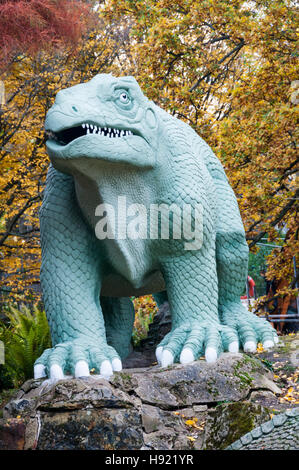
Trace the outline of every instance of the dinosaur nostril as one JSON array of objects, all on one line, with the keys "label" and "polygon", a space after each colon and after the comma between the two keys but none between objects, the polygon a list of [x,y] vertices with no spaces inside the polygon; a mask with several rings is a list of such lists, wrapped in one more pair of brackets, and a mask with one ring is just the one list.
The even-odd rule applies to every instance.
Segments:
[{"label": "dinosaur nostril", "polygon": [[72,106],[72,109],[76,112],[78,112],[78,109],[74,106]]}]

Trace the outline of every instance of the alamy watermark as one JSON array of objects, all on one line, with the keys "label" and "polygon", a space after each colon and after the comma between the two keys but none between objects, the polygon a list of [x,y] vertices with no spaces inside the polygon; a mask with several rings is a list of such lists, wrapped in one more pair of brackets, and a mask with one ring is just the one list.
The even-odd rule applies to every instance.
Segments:
[{"label": "alamy watermark", "polygon": [[95,227],[95,233],[97,238],[101,240],[108,239],[115,239],[122,240],[129,239],[134,240],[141,239],[184,240],[184,250],[197,250],[201,248],[203,241],[203,207],[201,203],[176,205],[175,203],[169,204],[164,203],[158,204],[150,204],[149,207],[139,203],[127,204],[127,200],[126,196],[118,196],[116,207],[108,203],[103,203],[97,206],[95,212],[95,216],[100,218]]}]

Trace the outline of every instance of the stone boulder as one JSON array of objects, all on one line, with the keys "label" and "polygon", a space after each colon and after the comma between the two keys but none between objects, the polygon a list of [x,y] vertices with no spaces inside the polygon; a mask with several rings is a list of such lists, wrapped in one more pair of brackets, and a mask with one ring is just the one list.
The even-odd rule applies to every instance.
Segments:
[{"label": "stone boulder", "polygon": [[76,379],[69,378],[53,383],[47,380],[29,380],[22,387],[15,398],[6,405],[0,425],[0,449],[103,449],[107,450],[168,449],[224,449],[242,436],[268,420],[270,416],[269,410],[252,399],[256,392],[271,394],[274,398],[281,393],[273,381],[273,374],[258,359],[242,354],[223,353],[216,364],[207,364],[203,359],[184,366],[177,364],[164,369],[158,366],[139,369],[128,369],[114,375],[109,381],[97,376],[84,377]]}]

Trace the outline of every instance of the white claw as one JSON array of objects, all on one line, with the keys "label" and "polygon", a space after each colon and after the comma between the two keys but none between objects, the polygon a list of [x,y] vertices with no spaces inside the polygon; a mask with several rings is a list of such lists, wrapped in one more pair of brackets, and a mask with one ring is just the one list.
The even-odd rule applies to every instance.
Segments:
[{"label": "white claw", "polygon": [[217,358],[217,352],[215,348],[209,347],[208,347],[205,352],[205,356],[206,360],[208,363],[212,363],[216,362]]},{"label": "white claw", "polygon": [[232,341],[234,342],[230,343],[228,348],[229,352],[233,353],[237,353],[239,350],[239,346],[238,341]]},{"label": "white claw", "polygon": [[82,360],[81,360],[77,362],[75,366],[75,377],[85,377],[90,375],[88,363],[86,361]]},{"label": "white claw", "polygon": [[164,347],[161,346],[157,347],[155,352],[158,363],[161,364],[163,349],[163,348]]},{"label": "white claw", "polygon": [[46,377],[46,370],[44,365],[42,364],[36,364],[34,367],[34,377],[35,379],[39,379],[45,377]]},{"label": "white claw", "polygon": [[54,381],[63,379],[64,377],[63,371],[61,367],[57,364],[53,364],[50,368],[50,377],[51,381]]},{"label": "white claw", "polygon": [[189,348],[184,348],[181,353],[180,358],[180,363],[183,364],[187,364],[194,361],[195,360],[194,355],[191,349]]},{"label": "white claw", "polygon": [[113,374],[112,366],[109,360],[104,360],[101,365],[100,370],[100,375],[104,377],[105,379],[109,379]]},{"label": "white claw", "polygon": [[120,359],[119,358],[115,358],[113,359],[112,360],[112,367],[114,371],[121,371],[122,369],[122,363]]},{"label": "white claw", "polygon": [[244,351],[247,352],[255,352],[256,350],[256,346],[257,346],[255,342],[253,341],[247,341],[244,345]]},{"label": "white claw", "polygon": [[165,349],[162,354],[161,363],[162,367],[166,367],[172,364],[173,364],[174,360],[174,356],[173,355],[169,350]]},{"label": "white claw", "polygon": [[266,340],[263,344],[264,349],[269,349],[273,347],[274,346],[274,342],[271,340]]}]

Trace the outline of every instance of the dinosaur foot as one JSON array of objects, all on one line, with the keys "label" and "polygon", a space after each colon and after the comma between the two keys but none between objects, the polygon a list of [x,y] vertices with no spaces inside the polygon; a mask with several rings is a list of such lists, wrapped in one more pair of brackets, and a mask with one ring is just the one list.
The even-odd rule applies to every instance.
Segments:
[{"label": "dinosaur foot", "polygon": [[103,341],[97,340],[97,341],[84,338],[58,344],[52,348],[45,350],[38,360],[34,364],[34,375],[35,379],[46,377],[48,376],[53,382],[65,378],[65,374],[69,372],[75,377],[89,376],[92,368],[103,377],[107,379],[113,374],[113,371],[120,371],[122,368],[122,364],[116,350]]},{"label": "dinosaur foot", "polygon": [[215,362],[221,351],[238,352],[238,336],[232,328],[216,323],[208,322],[194,322],[192,323],[184,324],[174,329],[169,333],[165,337],[156,349],[156,355],[158,363],[163,367],[167,367],[175,362],[179,362],[185,364],[192,362],[204,354],[207,362]]},{"label": "dinosaur foot", "polygon": [[235,302],[237,303],[232,303],[224,307],[220,313],[221,323],[234,329],[239,339],[239,343],[245,352],[252,352],[256,351],[257,343],[262,343],[264,349],[271,349],[278,341],[278,337],[276,332],[269,322],[248,311],[241,303]]}]

